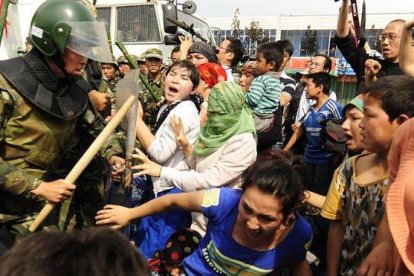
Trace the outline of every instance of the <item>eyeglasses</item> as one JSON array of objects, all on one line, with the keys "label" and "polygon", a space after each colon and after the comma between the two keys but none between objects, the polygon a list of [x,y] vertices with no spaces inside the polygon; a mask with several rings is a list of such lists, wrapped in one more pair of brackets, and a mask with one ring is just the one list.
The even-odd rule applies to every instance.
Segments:
[{"label": "eyeglasses", "polygon": [[324,66],[324,64],[316,63],[318,62],[308,61],[308,66],[310,67],[312,66],[319,67],[317,66],[322,67]]},{"label": "eyeglasses", "polygon": [[392,42],[396,40],[397,39],[401,38],[401,36],[396,35],[398,34],[392,33],[384,33],[379,36],[379,40],[382,41],[386,41],[384,40],[388,38],[389,42]]},{"label": "eyeglasses", "polygon": [[219,53],[217,52],[221,49],[226,51],[227,52],[233,52],[233,51],[227,48],[222,47],[220,46],[216,46],[216,52]]}]

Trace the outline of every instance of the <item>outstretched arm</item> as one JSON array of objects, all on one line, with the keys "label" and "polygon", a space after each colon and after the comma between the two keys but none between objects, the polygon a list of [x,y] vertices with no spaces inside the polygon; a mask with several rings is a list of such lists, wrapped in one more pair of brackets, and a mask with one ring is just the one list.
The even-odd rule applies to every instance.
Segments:
[{"label": "outstretched arm", "polygon": [[314,207],[319,208],[317,209],[322,209],[324,203],[326,199],[326,196],[321,195],[310,191],[309,190],[305,190],[305,196],[306,194],[305,201],[305,202]]},{"label": "outstretched arm", "polygon": [[180,44],[181,60],[186,60],[187,58],[188,52],[193,43],[192,37],[189,37],[179,36]]},{"label": "outstretched arm", "polygon": [[414,26],[414,18],[405,23],[403,30],[400,44],[399,61],[400,68],[402,69],[405,74],[412,76],[414,76],[414,60],[413,41],[412,37],[411,30]]},{"label": "outstretched arm", "polygon": [[110,225],[112,228],[117,229],[121,228],[129,224],[132,220],[178,208],[181,209],[192,212],[201,212],[201,206],[204,194],[204,191],[197,191],[197,192],[173,194],[162,196],[148,202],[140,206],[133,208],[128,208],[116,205],[108,205],[98,212],[96,218],[96,225]]},{"label": "outstretched arm", "polygon": [[303,125],[299,125],[301,126],[295,130],[288,143],[284,148],[283,150],[285,151],[289,151],[298,140],[303,135],[304,129]]},{"label": "outstretched arm", "polygon": [[349,1],[347,0],[343,0],[342,3],[338,18],[337,27],[336,33],[339,38],[343,38],[349,35],[350,26],[348,18],[348,11]]}]

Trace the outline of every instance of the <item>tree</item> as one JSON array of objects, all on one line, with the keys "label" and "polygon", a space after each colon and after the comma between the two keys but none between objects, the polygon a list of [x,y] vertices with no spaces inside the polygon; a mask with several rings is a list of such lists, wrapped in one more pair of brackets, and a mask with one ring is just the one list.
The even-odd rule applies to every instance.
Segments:
[{"label": "tree", "polygon": [[304,35],[301,40],[301,52],[304,52],[305,55],[310,56],[314,55],[317,51],[318,50],[317,35],[317,31],[315,30],[311,30],[311,26],[309,25],[306,30]]},{"label": "tree", "polygon": [[248,50],[250,56],[255,55],[257,48],[258,44],[260,44],[269,40],[268,36],[264,36],[264,32],[262,28],[260,26],[260,22],[258,21],[253,20],[250,22],[250,26],[249,28],[245,28],[247,36],[249,37],[249,41]]},{"label": "tree", "polygon": [[240,24],[239,15],[240,13],[238,7],[235,11],[233,19],[231,26],[232,32],[232,36],[237,38],[239,37],[241,32],[240,29]]}]

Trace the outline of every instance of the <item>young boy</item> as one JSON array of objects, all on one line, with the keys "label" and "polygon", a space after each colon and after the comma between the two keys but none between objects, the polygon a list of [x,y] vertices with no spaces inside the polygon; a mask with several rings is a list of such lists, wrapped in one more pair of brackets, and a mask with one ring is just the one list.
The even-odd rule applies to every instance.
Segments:
[{"label": "young boy", "polygon": [[323,150],[321,146],[320,134],[321,128],[321,122],[330,119],[342,119],[343,109],[339,103],[329,98],[330,84],[330,77],[328,73],[322,72],[307,74],[306,89],[307,87],[306,98],[315,100],[316,102],[310,109],[298,130],[292,136],[284,150],[289,150],[302,135],[306,135],[307,141],[304,158],[305,163],[308,165],[311,181],[309,189],[315,192],[324,195],[327,193],[332,176],[335,168],[332,163],[334,155],[333,153]]},{"label": "young boy", "polygon": [[[307,75],[306,86],[306,97],[316,102],[307,113],[305,119],[299,128],[292,136],[284,150],[289,150],[302,135],[306,134],[307,141],[304,156],[304,160],[307,167],[310,181],[307,188],[312,192],[322,195],[326,195],[336,166],[333,161],[335,154],[326,150],[322,149],[320,136],[320,132],[322,128],[321,122],[331,119],[342,119],[343,110],[341,105],[337,102],[329,98],[330,88],[330,75],[324,71]],[[311,218],[314,222],[315,226],[315,232],[313,244],[310,249],[320,260],[319,268],[323,271],[325,270],[326,250],[327,237],[329,226],[329,222],[318,215],[312,213]]]},{"label": "young boy", "polygon": [[371,250],[378,227],[384,213],[384,199],[388,188],[387,163],[387,157],[393,135],[399,125],[414,115],[414,80],[406,76],[393,76],[382,78],[367,88],[364,97],[364,117],[360,123],[362,142],[367,152],[347,159],[336,171],[329,190],[321,215],[326,218],[332,220],[328,235],[327,260],[328,266],[327,275],[355,275],[358,267]]},{"label": "young boy", "polygon": [[257,132],[265,132],[270,130],[271,128],[274,116],[274,112],[278,109],[281,92],[280,82],[279,78],[278,71],[283,61],[283,54],[284,56],[283,48],[275,42],[267,42],[259,46],[256,57],[256,71],[259,76],[253,80],[249,90],[245,96],[246,102],[252,110]]},{"label": "young boy", "polygon": [[345,106],[343,110],[344,116],[344,121],[342,124],[342,128],[344,131],[347,139],[346,143],[348,152],[348,157],[353,156],[361,153],[364,149],[363,143],[361,141],[362,137],[361,136],[361,130],[359,125],[364,116],[363,111],[363,98],[361,94],[354,98]]},{"label": "young boy", "polygon": [[[346,141],[348,156],[353,156],[359,154],[364,150],[364,146],[362,142],[361,129],[359,125],[364,116],[363,111],[363,100],[362,93],[354,98],[344,106],[343,112],[344,116],[344,120],[342,124],[342,128],[346,136],[347,141]],[[327,197],[309,191],[305,191],[308,195],[305,201],[312,206],[317,208],[322,209],[324,203]]]}]

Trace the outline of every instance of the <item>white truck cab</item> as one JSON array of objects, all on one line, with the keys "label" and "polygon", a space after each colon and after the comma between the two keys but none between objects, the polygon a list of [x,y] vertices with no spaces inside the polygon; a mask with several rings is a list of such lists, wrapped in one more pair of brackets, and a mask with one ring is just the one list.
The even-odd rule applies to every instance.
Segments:
[{"label": "white truck cab", "polygon": [[[208,24],[200,17],[190,14],[184,13],[189,11],[184,9],[177,9],[174,0],[167,1],[163,0],[159,1],[137,0],[97,0],[95,6],[97,10],[98,20],[104,21],[108,32],[115,57],[119,57],[122,53],[115,44],[116,41],[122,41],[129,53],[138,56],[149,48],[158,48],[163,52],[165,61],[169,61],[171,51],[178,38],[177,30],[180,34],[191,35],[181,27],[177,27],[167,19],[167,17],[174,19],[185,26],[191,27],[190,31],[198,34],[210,43],[215,44],[213,34]],[[25,51],[26,49],[25,41],[28,33],[32,16],[38,7],[45,0],[12,0],[8,8],[7,25],[7,36],[3,35],[0,50],[0,59],[6,59],[14,57]],[[194,36],[196,42],[199,39]],[[185,2],[183,5],[190,2]]]}]

